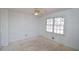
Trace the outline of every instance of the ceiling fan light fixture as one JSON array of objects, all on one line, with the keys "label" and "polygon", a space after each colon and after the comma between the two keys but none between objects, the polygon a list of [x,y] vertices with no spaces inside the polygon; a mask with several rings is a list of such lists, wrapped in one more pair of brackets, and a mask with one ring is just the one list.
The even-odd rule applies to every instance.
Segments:
[{"label": "ceiling fan light fixture", "polygon": [[39,15],[36,11],[34,14],[35,15]]},{"label": "ceiling fan light fixture", "polygon": [[35,10],[34,13],[34,15],[39,15],[40,13],[40,11],[39,10]]}]

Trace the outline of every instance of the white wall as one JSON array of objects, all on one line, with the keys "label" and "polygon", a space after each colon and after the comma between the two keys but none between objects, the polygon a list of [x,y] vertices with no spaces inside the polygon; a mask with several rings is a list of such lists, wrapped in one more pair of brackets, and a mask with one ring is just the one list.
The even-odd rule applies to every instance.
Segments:
[{"label": "white wall", "polygon": [[[40,22],[41,34],[42,35],[46,37],[51,39],[54,35],[55,39],[55,41],[56,41],[63,44],[68,46],[79,50],[79,9],[70,9],[68,10],[67,10],[59,12],[53,14],[53,13],[43,16]],[[57,17],[58,16],[63,16],[65,19],[65,34],[63,35],[59,35],[51,33],[48,33],[44,30],[46,30],[46,18],[51,17]]]},{"label": "white wall", "polygon": [[1,31],[1,35],[0,36],[1,36],[0,40],[1,42],[1,46],[5,46],[8,45],[8,10],[6,9],[0,9],[0,19],[1,23],[0,21],[1,26],[0,27]]},{"label": "white wall", "polygon": [[[9,10],[9,42],[12,42],[17,40],[21,40],[22,39],[31,37],[39,35],[39,17],[38,17],[31,15],[23,13],[22,13],[15,11]],[[26,34],[26,38],[25,36]]]},{"label": "white wall", "polygon": [[0,48],[1,46],[1,8],[0,10]]},{"label": "white wall", "polygon": [[0,34],[1,38],[0,36],[1,46],[7,46],[9,42],[11,42],[19,40],[26,38],[27,38],[39,35],[39,18],[41,17],[35,17],[37,16],[30,15],[16,11],[14,11],[6,9],[0,9],[0,19],[1,23],[0,21],[1,27],[0,25],[0,30],[1,34],[0,32],[1,36]]}]

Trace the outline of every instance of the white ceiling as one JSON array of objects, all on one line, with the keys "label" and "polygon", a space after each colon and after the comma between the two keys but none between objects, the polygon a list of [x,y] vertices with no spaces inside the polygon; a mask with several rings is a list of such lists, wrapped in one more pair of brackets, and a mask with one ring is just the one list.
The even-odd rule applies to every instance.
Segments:
[{"label": "white ceiling", "polygon": [[[53,13],[65,10],[66,10],[71,8],[38,8],[41,12],[43,15],[51,13]],[[33,14],[33,13],[35,9],[33,8],[12,8],[8,9],[11,10],[21,12],[28,14]]]}]

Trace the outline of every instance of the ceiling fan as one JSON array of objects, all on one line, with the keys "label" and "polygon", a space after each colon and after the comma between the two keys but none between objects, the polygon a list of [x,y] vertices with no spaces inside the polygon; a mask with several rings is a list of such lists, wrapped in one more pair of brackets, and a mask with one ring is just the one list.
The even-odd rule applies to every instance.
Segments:
[{"label": "ceiling fan", "polygon": [[39,16],[37,15],[43,15],[44,10],[41,8],[34,8],[33,11],[33,15]]}]

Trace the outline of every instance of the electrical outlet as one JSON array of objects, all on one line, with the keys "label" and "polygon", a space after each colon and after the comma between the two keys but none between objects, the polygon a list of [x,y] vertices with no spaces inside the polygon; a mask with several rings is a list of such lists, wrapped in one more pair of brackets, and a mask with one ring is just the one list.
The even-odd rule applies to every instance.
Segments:
[{"label": "electrical outlet", "polygon": [[25,34],[25,37],[27,37],[27,34]]},{"label": "electrical outlet", "polygon": [[54,37],[51,38],[54,39]]}]

